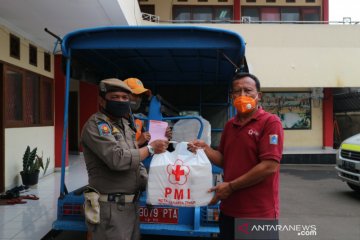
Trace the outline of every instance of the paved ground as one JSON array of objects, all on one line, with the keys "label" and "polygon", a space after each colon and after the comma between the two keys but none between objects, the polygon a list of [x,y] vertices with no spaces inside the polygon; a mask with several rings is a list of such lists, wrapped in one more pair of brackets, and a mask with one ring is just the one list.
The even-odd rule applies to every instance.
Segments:
[{"label": "paved ground", "polygon": [[332,165],[319,166],[297,165],[283,165],[281,172],[281,223],[293,224],[316,225],[316,236],[299,237],[293,232],[284,232],[280,234],[281,239],[320,239],[329,240],[334,239],[360,240],[360,195],[349,189],[347,185],[338,179]]},{"label": "paved ground", "polygon": [[[308,236],[299,236],[297,231],[280,231],[280,239],[285,240],[299,239],[308,240],[308,239],[335,240],[341,239],[348,240],[360,240],[360,195],[349,189],[346,184],[337,179],[333,165],[282,165],[281,172],[281,216],[280,225],[292,226],[296,225],[301,228],[310,226],[316,229],[316,231],[310,232],[303,232],[303,234],[308,234]],[[85,235],[81,233],[70,233],[61,233],[54,239],[85,239]],[[147,237],[143,239],[170,239],[170,237]],[[171,237],[172,240],[181,239],[185,239]]]}]

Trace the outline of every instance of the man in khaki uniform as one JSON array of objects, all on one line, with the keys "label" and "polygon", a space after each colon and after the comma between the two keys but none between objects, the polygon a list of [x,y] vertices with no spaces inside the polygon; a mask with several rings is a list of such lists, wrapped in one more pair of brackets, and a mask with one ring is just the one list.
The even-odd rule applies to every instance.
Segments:
[{"label": "man in khaki uniform", "polygon": [[138,211],[137,203],[140,191],[145,188],[147,180],[147,173],[141,162],[150,155],[163,152],[167,149],[168,141],[162,140],[155,140],[150,144],[141,148],[137,146],[135,138],[135,129],[130,119],[129,95],[133,92],[122,80],[112,78],[103,80],[99,83],[99,99],[100,111],[91,116],[84,126],[81,139],[89,180],[89,186],[97,190],[100,194],[99,200],[100,210],[100,224],[95,224],[87,223],[90,232],[92,231],[93,239],[140,239]]}]

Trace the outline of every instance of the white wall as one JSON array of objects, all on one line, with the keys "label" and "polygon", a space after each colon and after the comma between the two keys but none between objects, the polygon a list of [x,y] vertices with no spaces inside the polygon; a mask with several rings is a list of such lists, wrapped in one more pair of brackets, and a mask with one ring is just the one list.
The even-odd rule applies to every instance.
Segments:
[{"label": "white wall", "polygon": [[232,30],[243,36],[246,42],[246,52],[247,60],[250,65],[252,72],[260,78],[263,87],[273,87],[275,82],[277,87],[295,88],[308,87],[360,87],[360,69],[358,63],[360,56],[360,26],[356,25],[338,25],[296,24],[214,24],[205,26]]},{"label": "white wall", "polygon": [[[53,56],[50,52],[51,60],[51,72],[44,70],[44,52],[48,52],[48,51],[40,47],[19,35],[14,34],[20,38],[20,60],[9,56],[10,48],[10,41],[9,39],[10,33],[15,34],[5,27],[0,25],[0,44],[1,48],[0,55],[0,60],[14,65],[22,68],[42,75],[50,78],[54,78],[54,68],[53,66],[54,60]],[[29,64],[29,43],[37,47],[38,65],[36,66]]]},{"label": "white wall", "polygon": [[[54,126],[49,126],[47,127],[41,127],[19,128],[6,128],[5,131],[5,189],[8,189],[18,185],[22,184],[20,173],[22,170],[22,158],[26,148],[29,145],[31,149],[37,146],[39,155],[43,152],[44,161],[48,157],[50,157],[50,163],[46,174],[54,172]],[[43,175],[43,171],[40,171],[40,177],[44,176]]]},{"label": "white wall", "polygon": [[[142,25],[142,16],[139,5],[137,0],[118,0],[118,3],[127,22],[129,26],[134,25]],[[105,1],[107,0],[103,0],[101,1]]]}]

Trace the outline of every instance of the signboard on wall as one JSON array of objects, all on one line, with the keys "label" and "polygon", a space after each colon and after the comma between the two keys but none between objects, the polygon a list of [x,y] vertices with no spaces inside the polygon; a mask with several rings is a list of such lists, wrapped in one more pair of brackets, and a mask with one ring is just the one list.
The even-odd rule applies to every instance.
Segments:
[{"label": "signboard on wall", "polygon": [[284,129],[311,129],[311,92],[263,92],[261,104],[263,108],[267,111],[272,113],[278,115],[281,120]]}]

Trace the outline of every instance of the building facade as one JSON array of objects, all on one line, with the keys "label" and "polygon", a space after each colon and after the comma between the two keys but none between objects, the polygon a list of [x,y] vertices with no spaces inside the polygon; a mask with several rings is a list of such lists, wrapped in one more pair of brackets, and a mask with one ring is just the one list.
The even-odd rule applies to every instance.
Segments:
[{"label": "building facade", "polygon": [[[142,12],[159,16],[157,23],[146,21],[134,21],[141,25],[193,24],[201,26],[227,29],[238,33],[243,36],[246,42],[246,55],[250,71],[260,78],[264,94],[262,104],[266,109],[275,113],[282,119],[285,130],[285,152],[284,159],[288,162],[296,162],[329,163],[334,161],[334,93],[343,89],[360,87],[360,83],[357,78],[360,74],[360,68],[356,65],[360,52],[360,44],[357,40],[360,36],[360,28],[356,25],[338,25],[322,24],[328,20],[328,0],[166,0],[140,0],[139,4]],[[0,191],[21,183],[19,172],[22,167],[22,156],[27,145],[35,147],[46,157],[50,157],[51,161],[48,174],[61,166],[61,145],[63,130],[63,123],[65,79],[61,54],[53,54],[10,28],[0,26],[0,75],[3,94],[2,103],[1,134]],[[78,153],[82,151],[79,141],[81,129],[88,117],[98,109],[96,82],[89,82],[86,72],[76,71],[81,68],[74,67],[70,89],[69,127],[68,136],[68,151]],[[124,11],[128,16],[135,11]],[[135,18],[141,17],[139,13]]]},{"label": "building facade", "polygon": [[192,21],[191,23],[208,21],[219,22],[231,22],[235,23],[244,22],[260,22],[264,23],[275,22],[283,22],[318,21],[328,21],[328,0],[173,0],[175,1],[167,0],[139,0],[140,7],[143,12],[159,16],[161,22],[167,22],[182,23]]},{"label": "building facade", "polygon": [[1,119],[0,144],[1,159],[0,166],[0,173],[12,173],[3,175],[0,179],[0,186],[6,185],[5,183],[21,182],[19,173],[22,169],[22,157],[28,144],[31,148],[37,147],[39,156],[43,155],[44,159],[50,156],[49,172],[54,171],[54,117],[55,113],[54,104],[54,59],[52,53],[3,26],[0,26],[0,74],[2,97],[1,111],[2,115]]}]

